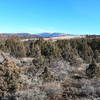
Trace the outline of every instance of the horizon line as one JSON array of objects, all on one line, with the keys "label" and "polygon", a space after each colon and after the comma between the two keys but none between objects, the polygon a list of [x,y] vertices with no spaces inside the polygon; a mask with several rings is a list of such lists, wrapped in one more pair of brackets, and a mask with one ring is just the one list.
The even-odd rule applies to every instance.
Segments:
[{"label": "horizon line", "polygon": [[88,32],[84,33],[76,33],[72,34],[74,33],[62,32],[33,32],[35,33],[31,32],[0,32],[0,34],[22,34],[20,33],[27,34],[35,34],[33,35],[44,33],[50,34],[55,33],[61,33],[69,35],[100,35],[100,33],[86,33]]}]

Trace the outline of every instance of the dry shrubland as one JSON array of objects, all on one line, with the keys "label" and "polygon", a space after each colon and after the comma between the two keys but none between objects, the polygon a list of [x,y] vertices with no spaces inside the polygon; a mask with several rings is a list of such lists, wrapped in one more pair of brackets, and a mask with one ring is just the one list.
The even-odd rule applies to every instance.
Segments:
[{"label": "dry shrubland", "polygon": [[100,96],[100,43],[100,38],[86,38],[82,39],[62,40],[54,41],[50,40],[46,41],[42,39],[38,39],[33,41],[29,41],[23,42],[17,37],[13,37],[4,41],[0,42],[0,47],[1,51],[0,58],[0,98],[1,100],[5,98],[8,100],[39,100],[91,100],[95,99],[97,100]]}]

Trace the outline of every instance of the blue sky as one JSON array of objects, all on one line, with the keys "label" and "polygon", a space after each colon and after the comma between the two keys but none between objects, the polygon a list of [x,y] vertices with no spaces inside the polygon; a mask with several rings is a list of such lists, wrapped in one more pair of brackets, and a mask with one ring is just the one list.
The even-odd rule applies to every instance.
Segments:
[{"label": "blue sky", "polygon": [[0,0],[0,32],[29,32],[33,33],[48,32],[64,32],[70,34],[100,34],[100,0]]}]

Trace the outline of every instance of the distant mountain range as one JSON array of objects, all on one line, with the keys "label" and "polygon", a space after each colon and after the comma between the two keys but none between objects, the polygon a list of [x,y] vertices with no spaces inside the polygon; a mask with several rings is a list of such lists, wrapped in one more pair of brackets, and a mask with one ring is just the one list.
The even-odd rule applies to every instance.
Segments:
[{"label": "distant mountain range", "polygon": [[[26,37],[30,38],[41,37],[54,37],[67,36],[76,36],[78,35],[69,34],[57,32],[49,33],[51,32],[45,32],[41,33],[37,33],[35,34],[29,33],[0,33],[0,38],[3,38],[1,39],[6,38],[13,35],[17,35],[18,36],[28,38]],[[100,36],[99,34],[98,36]],[[97,36],[97,35],[96,34],[96,36]]]},{"label": "distant mountain range", "polygon": [[39,33],[38,36],[43,37],[55,37],[62,36],[66,36],[68,34],[62,33],[55,33],[57,32],[53,33],[49,33],[45,32],[46,33]]},{"label": "distant mountain range", "polygon": [[46,32],[42,33],[35,34],[25,33],[17,33],[16,35],[20,36],[31,37],[55,37],[62,36],[66,36],[68,34],[62,33],[55,33],[57,32],[53,33],[49,33]]},{"label": "distant mountain range", "polygon": [[1,35],[15,35],[23,37],[54,37],[65,36],[69,34],[61,33],[56,33],[58,32],[51,33],[45,32],[43,33],[34,34],[28,33],[1,33]]}]

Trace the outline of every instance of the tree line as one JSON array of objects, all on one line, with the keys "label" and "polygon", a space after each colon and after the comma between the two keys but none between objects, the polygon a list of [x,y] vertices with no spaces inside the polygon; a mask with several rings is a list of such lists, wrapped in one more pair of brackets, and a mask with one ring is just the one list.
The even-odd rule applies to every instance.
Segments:
[{"label": "tree line", "polygon": [[23,57],[32,57],[36,58],[34,57],[40,58],[38,57],[43,58],[61,58],[67,61],[75,61],[75,57],[81,57],[86,63],[90,63],[91,62],[93,58],[99,63],[100,61],[100,38],[91,38],[93,39],[89,38],[76,39],[66,40],[60,40],[53,42],[52,40],[48,40],[48,41],[43,40],[43,38],[40,38],[36,40],[24,42],[22,42],[20,38],[16,36],[13,36],[4,41],[0,41],[0,49],[6,52],[8,52],[13,56],[18,57],[16,58]]}]

